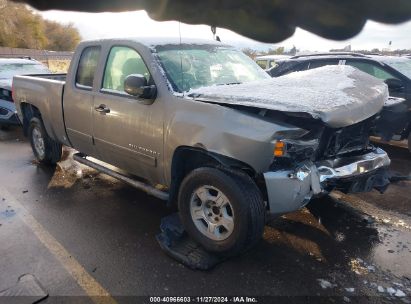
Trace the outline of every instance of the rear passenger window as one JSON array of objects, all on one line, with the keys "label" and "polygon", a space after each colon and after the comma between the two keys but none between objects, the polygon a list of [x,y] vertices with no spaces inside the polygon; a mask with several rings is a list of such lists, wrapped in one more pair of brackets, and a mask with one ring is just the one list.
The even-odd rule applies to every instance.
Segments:
[{"label": "rear passenger window", "polygon": [[100,46],[91,46],[93,47],[88,47],[84,49],[81,55],[77,71],[76,78],[76,86],[82,88],[90,89],[93,87],[93,83],[96,69],[98,64],[100,53]]}]

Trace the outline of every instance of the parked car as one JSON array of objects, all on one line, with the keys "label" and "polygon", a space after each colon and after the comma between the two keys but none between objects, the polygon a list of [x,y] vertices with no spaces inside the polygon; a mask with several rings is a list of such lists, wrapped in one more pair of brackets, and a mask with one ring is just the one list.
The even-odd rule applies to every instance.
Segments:
[{"label": "parked car", "polygon": [[296,56],[278,61],[278,66],[271,69],[267,72],[273,77],[281,76],[292,72],[308,70],[328,65],[350,65],[375,77],[382,80],[388,85],[390,96],[406,100],[403,102],[396,102],[396,99],[388,101],[382,112],[381,117],[377,125],[376,135],[380,136],[385,140],[403,140],[408,139],[409,150],[411,151],[411,60],[403,57],[367,55],[352,53],[328,53],[326,54],[319,54]]},{"label": "parked car", "polygon": [[39,62],[31,59],[25,59],[15,58],[11,59],[7,58],[0,58],[0,126],[15,125],[20,124],[12,96],[12,80],[14,75],[39,74],[48,74],[50,72],[46,66]]},{"label": "parked car", "polygon": [[274,67],[276,67],[277,63],[275,62],[278,60],[289,58],[291,56],[285,55],[265,55],[263,56],[258,56],[255,58],[255,62],[262,68],[265,70],[268,70]]},{"label": "parked car", "polygon": [[[172,204],[177,204],[182,222],[189,235],[209,251],[231,255],[253,246],[262,235],[267,216],[284,214],[302,208],[314,197],[335,189],[347,192],[364,192],[375,188],[383,192],[388,185],[387,170],[390,160],[384,151],[369,144],[369,131],[388,94],[385,83],[351,67],[336,72],[336,67],[327,67],[320,71],[309,72],[298,83],[292,78],[273,79],[254,62],[240,51],[222,43],[197,40],[180,40],[123,39],[90,41],[81,43],[76,50],[67,75],[14,76],[14,93],[18,114],[23,123],[23,130],[30,140],[34,154],[41,163],[54,164],[60,160],[63,144],[81,152],[74,156],[75,160],[101,171]],[[318,89],[327,81],[342,82],[344,87],[330,86],[322,93]],[[124,175],[110,168],[107,164],[123,169],[132,175]],[[306,79],[313,78],[319,80],[306,87]],[[324,79],[312,76],[326,75]]]}]

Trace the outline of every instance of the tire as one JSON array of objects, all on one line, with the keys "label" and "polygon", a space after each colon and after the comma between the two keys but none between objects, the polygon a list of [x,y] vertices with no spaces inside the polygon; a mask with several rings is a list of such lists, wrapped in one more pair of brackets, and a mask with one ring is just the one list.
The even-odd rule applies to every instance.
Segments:
[{"label": "tire", "polygon": [[28,134],[33,152],[36,158],[40,163],[48,165],[54,165],[61,159],[62,153],[62,145],[49,137],[45,129],[43,122],[38,117],[33,117],[30,121],[29,129]]},{"label": "tire", "polygon": [[[194,170],[185,177],[180,188],[178,202],[181,220],[188,234],[208,251],[230,256],[236,255],[252,247],[262,236],[264,229],[266,212],[261,193],[252,179],[247,175],[235,172],[228,172],[213,168],[200,168]],[[212,234],[208,228],[214,228]]]}]

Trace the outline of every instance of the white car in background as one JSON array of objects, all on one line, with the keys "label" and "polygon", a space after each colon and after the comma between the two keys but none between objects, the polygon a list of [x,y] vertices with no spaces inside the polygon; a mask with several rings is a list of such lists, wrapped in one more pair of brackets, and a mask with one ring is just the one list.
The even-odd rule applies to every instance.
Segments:
[{"label": "white car in background", "polygon": [[41,74],[46,74],[51,73],[47,67],[40,62],[32,59],[12,58],[0,58],[0,127],[11,125],[18,125],[20,124],[12,96],[12,80],[14,76],[18,75]]}]

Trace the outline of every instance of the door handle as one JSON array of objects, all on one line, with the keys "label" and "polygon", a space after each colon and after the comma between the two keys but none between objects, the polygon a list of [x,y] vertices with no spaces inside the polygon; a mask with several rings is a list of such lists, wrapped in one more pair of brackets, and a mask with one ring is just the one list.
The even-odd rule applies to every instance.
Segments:
[{"label": "door handle", "polygon": [[102,104],[97,107],[95,107],[95,110],[98,112],[103,114],[110,113],[110,107],[109,109],[106,105]]}]

